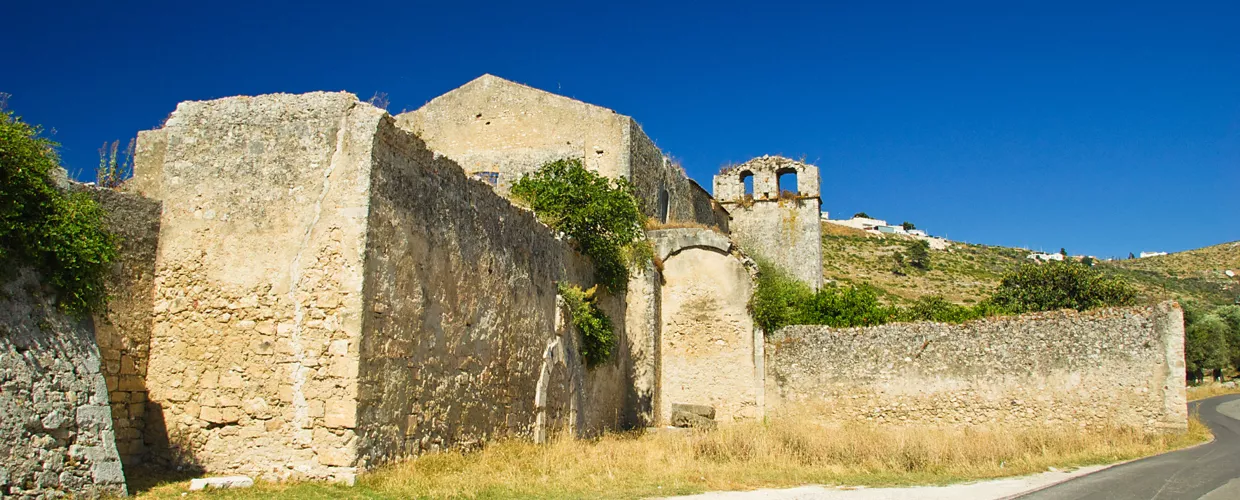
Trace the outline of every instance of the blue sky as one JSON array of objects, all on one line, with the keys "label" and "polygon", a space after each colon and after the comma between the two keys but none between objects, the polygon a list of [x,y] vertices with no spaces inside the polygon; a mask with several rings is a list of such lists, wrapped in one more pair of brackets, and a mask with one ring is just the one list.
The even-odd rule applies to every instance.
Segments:
[{"label": "blue sky", "polygon": [[570,3],[402,2],[384,6],[352,2],[216,2],[16,3],[5,6],[0,35],[6,54],[0,65],[0,91],[13,94],[8,106],[29,120],[55,129],[67,168],[91,179],[99,144],[157,126],[179,101],[259,93],[346,89],[364,98],[386,91],[392,113],[413,108],[486,72],[634,115],[653,139],[705,187],[721,165],[768,153],[803,158],[822,167],[823,208],[836,216],[862,211],[895,222],[909,220],[934,233],[965,241],[1106,256],[1149,250],[1178,251],[1240,238],[1240,1],[1192,2],[956,2],[738,3],[592,2]]}]

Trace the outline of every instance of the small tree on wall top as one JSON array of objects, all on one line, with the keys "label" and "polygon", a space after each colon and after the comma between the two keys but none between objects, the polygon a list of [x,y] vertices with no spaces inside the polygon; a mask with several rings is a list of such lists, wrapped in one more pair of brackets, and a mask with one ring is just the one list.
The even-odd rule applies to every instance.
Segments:
[{"label": "small tree on wall top", "polygon": [[571,238],[595,264],[597,281],[612,292],[626,290],[628,279],[628,266],[642,260],[649,261],[649,243],[643,240],[642,224],[645,218],[633,193],[632,185],[625,179],[612,180],[587,170],[579,159],[564,159],[547,163],[531,174],[524,175],[511,189],[512,195],[530,206],[541,221]]}]

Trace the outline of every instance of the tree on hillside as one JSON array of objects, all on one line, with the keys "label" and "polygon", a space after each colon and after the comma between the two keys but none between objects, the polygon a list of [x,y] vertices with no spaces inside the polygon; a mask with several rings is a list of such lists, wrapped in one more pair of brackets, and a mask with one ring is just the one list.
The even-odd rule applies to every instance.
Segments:
[{"label": "tree on hillside", "polygon": [[1094,265],[1095,261],[1092,257],[1086,256],[1082,258],[1081,263],[1084,265],[1092,267]]},{"label": "tree on hillside", "polygon": [[929,244],[923,240],[915,240],[908,245],[908,261],[910,265],[922,270],[930,270],[931,266],[931,259],[929,251]]},{"label": "tree on hillside", "polygon": [[1061,256],[1067,257],[1068,255],[1065,248],[1061,247],[1061,248],[1059,252]]},{"label": "tree on hillside", "polygon": [[906,221],[901,224],[904,230],[908,231],[915,230],[916,226],[912,223],[908,221]]},{"label": "tree on hillside", "polygon": [[1015,313],[1019,313],[1068,309],[1084,310],[1101,307],[1133,305],[1136,299],[1136,289],[1121,279],[1104,276],[1100,271],[1072,261],[1056,262],[1052,261],[1044,265],[1022,264],[1018,269],[1003,276],[999,286],[989,300],[996,306]]},{"label": "tree on hillside", "polygon": [[853,218],[873,218],[864,212],[858,212],[853,215]]}]

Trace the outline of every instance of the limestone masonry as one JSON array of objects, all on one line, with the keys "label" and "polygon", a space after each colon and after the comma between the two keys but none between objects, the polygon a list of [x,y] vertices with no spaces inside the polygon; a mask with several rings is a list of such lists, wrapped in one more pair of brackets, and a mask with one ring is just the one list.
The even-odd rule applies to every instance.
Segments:
[{"label": "limestone masonry", "polygon": [[[748,311],[760,257],[816,288],[822,285],[818,168],[786,158],[766,156],[727,169],[714,178],[715,200],[655,146],[633,119],[613,111],[486,75],[397,118],[346,93],[277,94],[180,103],[162,128],[139,133],[134,176],[122,192],[90,191],[110,213],[106,224],[121,237],[121,256],[107,284],[113,301],[91,321],[75,322],[56,312],[29,272],[0,285],[0,438],[15,445],[0,451],[0,495],[53,496],[65,491],[90,496],[124,493],[123,463],[265,479],[308,478],[352,482],[357,474],[381,464],[435,450],[470,449],[502,437],[543,441],[562,432],[579,436],[671,423],[673,406],[703,425],[744,420],[816,404],[829,420],[969,424],[1116,423],[1155,429],[1185,428],[1181,313],[1177,306],[1023,316],[953,326],[927,323],[840,331],[794,326],[764,336]],[[572,245],[506,197],[513,182],[547,162],[570,157],[603,175],[632,182],[646,215],[655,259],[635,269],[625,293],[598,292],[597,304],[611,317],[618,339],[610,360],[588,370],[557,284],[593,286],[593,264]],[[780,190],[780,176],[796,176]]]},{"label": "limestone masonry", "polygon": [[781,329],[767,340],[767,396],[772,408],[810,407],[820,411],[813,417],[835,422],[864,421],[887,423],[971,426],[1116,425],[1140,427],[1151,431],[1187,428],[1187,413],[1184,387],[1183,312],[1177,304],[1170,302],[1151,307],[1105,309],[1083,313],[1068,311],[979,320],[960,325],[936,323],[894,324],[865,328],[838,329],[816,326],[792,326]]}]

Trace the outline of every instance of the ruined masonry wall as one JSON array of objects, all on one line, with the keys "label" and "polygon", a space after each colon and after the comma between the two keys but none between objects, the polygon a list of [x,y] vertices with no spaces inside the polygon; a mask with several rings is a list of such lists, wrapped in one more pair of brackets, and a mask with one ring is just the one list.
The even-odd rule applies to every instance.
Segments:
[{"label": "ruined masonry wall", "polygon": [[1187,425],[1184,384],[1183,313],[1177,304],[1169,302],[1150,307],[1105,309],[1083,313],[1067,311],[978,320],[959,325],[936,323],[893,324],[866,328],[837,329],[815,326],[786,326],[768,338],[766,350],[768,404],[781,411],[813,410],[818,418],[836,422],[863,421],[878,423],[971,426],[1022,426],[1061,425],[1086,426],[1125,425],[1151,430],[1184,430]]},{"label": "ruined masonry wall", "polygon": [[159,203],[139,196],[106,189],[87,189],[106,211],[105,227],[119,238],[120,252],[106,283],[110,299],[106,311],[94,317],[96,339],[103,361],[102,366],[109,393],[117,448],[124,463],[130,465],[142,462],[146,452],[145,442],[147,389],[145,379],[148,367],[153,310],[153,286],[161,207]]},{"label": "ruined masonry wall", "polygon": [[154,321],[147,381],[151,408],[148,437],[157,461],[204,469],[213,473],[241,473],[268,479],[292,477],[350,479],[355,471],[356,382],[362,315],[362,271],[373,131],[383,111],[360,103],[350,94],[321,92],[301,95],[281,94],[181,103],[160,133],[141,136],[165,144],[139,144],[139,152],[163,153],[163,159],[138,156],[137,166],[161,166],[159,175],[138,172],[138,178],[158,178],[163,211],[155,280]]},{"label": "ruined masonry wall", "polygon": [[[732,218],[730,228],[733,236],[747,253],[776,265],[815,289],[822,285],[822,256],[821,243],[819,175],[817,167],[779,156],[763,156],[732,167],[714,177],[714,191],[719,203],[728,210]],[[780,196],[777,177],[780,172],[796,172],[798,192],[791,196]],[[753,194],[746,196],[742,176],[747,173],[753,174]]]},{"label": "ruined masonry wall", "polygon": [[58,311],[49,293],[41,288],[41,280],[32,270],[9,270],[9,280],[0,286],[0,417],[0,492],[0,497],[31,497],[124,495],[126,491],[122,466],[115,444],[112,419],[100,356],[89,321],[81,322],[68,317]]},{"label": "ruined masonry wall", "polygon": [[548,162],[568,158],[579,158],[587,168],[612,179],[627,178],[633,182],[646,214],[653,217],[660,215],[660,193],[667,191],[672,221],[689,221],[726,228],[726,217],[721,217],[704,191],[693,189],[692,183],[679,168],[667,162],[663,154],[643,132],[633,119],[611,110],[533,88],[490,75],[484,75],[437,98],[417,110],[396,116],[396,124],[422,138],[430,149],[449,157],[468,173],[488,171],[499,173],[497,192],[507,197],[514,182]]},{"label": "ruined masonry wall", "polygon": [[[474,446],[500,436],[532,436],[536,418],[535,393],[545,350],[556,337],[556,281],[589,283],[590,264],[526,211],[515,207],[481,182],[469,179],[456,163],[432,153],[420,139],[385,120],[379,124],[375,139],[371,208],[366,250],[364,339],[361,345],[359,412],[360,453],[366,466],[427,450]],[[571,424],[582,433],[617,428],[625,394],[624,367],[620,357],[587,373],[571,359],[565,374],[548,390],[553,403],[564,407],[570,398],[570,376],[578,377],[579,419]],[[623,317],[623,304],[613,297],[602,300],[614,317]],[[561,413],[551,427],[567,426],[570,415]],[[623,337],[623,324],[616,322]]]},{"label": "ruined masonry wall", "polygon": [[506,197],[513,182],[547,162],[567,158],[581,158],[587,168],[612,178],[629,175],[627,139],[623,134],[628,118],[611,110],[532,88],[489,75],[484,75],[431,101],[421,108],[396,116],[397,124],[422,138],[431,149],[449,157],[468,173],[487,171],[500,172],[498,191]]},{"label": "ruined masonry wall", "polygon": [[662,327],[660,346],[660,388],[658,408],[660,422],[668,423],[672,403],[704,404],[714,407],[719,421],[759,418],[763,415],[763,382],[758,364],[761,344],[756,344],[755,327],[748,311],[748,303],[752,293],[752,276],[740,258],[728,252],[732,244],[725,236],[706,229],[671,229],[649,232],[658,253],[671,252],[664,259],[661,305]]}]

